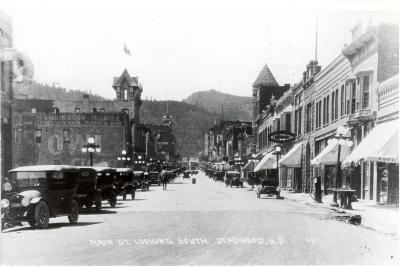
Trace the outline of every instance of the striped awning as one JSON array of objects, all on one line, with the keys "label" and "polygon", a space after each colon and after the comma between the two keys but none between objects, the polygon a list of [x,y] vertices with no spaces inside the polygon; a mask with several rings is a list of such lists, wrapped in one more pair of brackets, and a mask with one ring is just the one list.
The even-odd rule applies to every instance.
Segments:
[{"label": "striped awning", "polygon": [[273,169],[277,168],[276,160],[276,156],[275,155],[271,153],[267,153],[257,165],[254,170],[254,172],[256,172],[268,169]]},{"label": "striped awning", "polygon": [[347,166],[353,163],[357,163],[361,160],[370,161],[374,161],[390,163],[399,163],[399,120],[384,123],[376,125],[371,131],[343,162],[343,166]]},{"label": "striped awning", "polygon": [[297,143],[284,155],[282,157],[279,162],[279,165],[283,167],[301,167],[302,146],[302,143]]}]

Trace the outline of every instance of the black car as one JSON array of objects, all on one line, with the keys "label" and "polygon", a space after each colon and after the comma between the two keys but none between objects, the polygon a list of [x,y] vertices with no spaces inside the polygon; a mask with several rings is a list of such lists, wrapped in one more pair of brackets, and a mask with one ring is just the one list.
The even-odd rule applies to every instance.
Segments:
[{"label": "black car", "polygon": [[222,171],[215,171],[213,175],[213,179],[216,181],[218,180],[223,181],[224,179],[224,172]]},{"label": "black car", "polygon": [[281,198],[280,195],[281,188],[278,186],[278,182],[272,179],[262,179],[261,182],[261,184],[257,186],[256,190],[257,196],[257,198],[260,198],[262,194],[265,194],[269,196],[275,195],[277,199]]},{"label": "black car", "polygon": [[239,187],[239,186],[243,188],[243,184],[244,180],[241,177],[240,173],[236,171],[228,171],[225,173],[225,177],[224,179],[226,186],[230,186],[230,187],[234,186]]},{"label": "black car", "polygon": [[137,185],[136,180],[135,178],[134,180],[133,170],[130,168],[116,168],[116,179],[114,184],[117,190],[117,195],[122,195],[124,201],[126,198],[127,194],[130,194],[133,201],[135,198],[135,193]]},{"label": "black car", "polygon": [[68,216],[68,219],[71,224],[77,223],[79,215],[79,202],[77,192],[77,185],[78,169],[71,166],[63,165],[40,165],[36,166],[31,166],[19,167],[9,171],[9,175],[13,189],[16,193],[7,199],[2,199],[2,224],[9,223],[21,222],[25,221],[29,223],[31,227],[36,228],[43,229],[48,227],[50,217]]},{"label": "black car", "polygon": [[[94,203],[96,207],[96,210],[100,210],[102,206],[102,201],[107,200],[110,206],[114,208],[117,202],[117,190],[114,184],[116,180],[116,170],[112,168],[108,167],[90,167],[96,171],[96,192],[94,200]],[[87,204],[91,207],[90,203]]]},{"label": "black car", "polygon": [[184,171],[183,174],[183,179],[187,178],[190,179],[190,176],[191,172],[189,171]]},{"label": "black car", "polygon": [[158,184],[156,185],[160,186],[161,182],[159,173],[157,172],[159,171],[150,171],[148,175],[149,179],[151,184]]},{"label": "black car", "polygon": [[142,171],[134,171],[133,173],[137,184],[137,188],[141,188],[142,191],[148,191],[150,186],[150,184],[149,180],[145,177],[145,173]]}]

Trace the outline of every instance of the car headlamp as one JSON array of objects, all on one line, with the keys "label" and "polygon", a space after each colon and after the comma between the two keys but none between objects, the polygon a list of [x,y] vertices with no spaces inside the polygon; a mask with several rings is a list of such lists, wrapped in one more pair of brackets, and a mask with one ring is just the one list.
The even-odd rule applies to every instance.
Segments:
[{"label": "car headlamp", "polygon": [[1,203],[1,207],[4,208],[8,208],[9,204],[9,200],[5,199],[2,199]]},{"label": "car headlamp", "polygon": [[27,207],[30,203],[29,199],[25,197],[23,199],[22,197],[21,204],[22,206]]}]

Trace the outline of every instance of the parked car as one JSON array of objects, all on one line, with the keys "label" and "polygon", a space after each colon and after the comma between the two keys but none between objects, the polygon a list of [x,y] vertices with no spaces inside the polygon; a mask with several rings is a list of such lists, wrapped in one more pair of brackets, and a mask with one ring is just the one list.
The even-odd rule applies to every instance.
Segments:
[{"label": "parked car", "polygon": [[280,197],[280,192],[281,190],[279,186],[278,187],[278,182],[277,182],[274,180],[262,179],[261,182],[261,184],[256,187],[257,198],[260,198],[261,194],[266,194],[269,196],[275,195],[278,200]]},{"label": "parked car", "polygon": [[131,168],[116,168],[116,179],[115,183],[114,183],[117,190],[117,195],[122,195],[124,201],[126,198],[127,194],[130,194],[133,201],[135,198],[135,193],[137,184],[134,178],[133,171]]},{"label": "parked car", "polygon": [[237,171],[228,171],[225,173],[225,177],[224,179],[226,186],[230,186],[230,187],[234,186],[239,187],[239,186],[243,188],[243,184],[244,180],[241,177],[240,173]]},{"label": "parked car", "polygon": [[224,179],[224,172],[222,171],[215,171],[213,177],[215,181],[219,180],[223,181]]},{"label": "parked car", "polygon": [[146,179],[143,171],[134,171],[133,173],[135,178],[137,182],[137,188],[141,188],[142,192],[143,191],[149,190],[150,183],[148,179]]},{"label": "parked car", "polygon": [[149,174],[149,179],[151,184],[158,184],[156,185],[160,186],[161,182],[159,173],[156,171],[150,171]]},{"label": "parked car", "polygon": [[[92,167],[96,172],[97,179],[96,182],[96,189],[97,193],[95,195],[94,201],[96,208],[96,210],[100,210],[102,206],[102,201],[107,200],[110,206],[114,208],[117,202],[117,190],[114,184],[116,180],[116,171],[114,168],[106,167]],[[91,206],[90,203],[87,204]]]},{"label": "parked car", "polygon": [[189,171],[184,171],[183,174],[183,179],[187,178],[190,179],[190,176],[191,172]]},{"label": "parked car", "polygon": [[10,170],[8,174],[11,180],[12,186],[16,193],[8,199],[2,199],[1,203],[2,205],[2,228],[5,223],[22,222],[28,222],[31,227],[42,229],[47,228],[49,224],[49,218],[53,217],[66,216],[71,224],[76,224],[79,216],[79,202],[77,192],[77,184],[78,169],[71,166],[63,165],[40,165],[36,166],[28,166],[20,167]]}]

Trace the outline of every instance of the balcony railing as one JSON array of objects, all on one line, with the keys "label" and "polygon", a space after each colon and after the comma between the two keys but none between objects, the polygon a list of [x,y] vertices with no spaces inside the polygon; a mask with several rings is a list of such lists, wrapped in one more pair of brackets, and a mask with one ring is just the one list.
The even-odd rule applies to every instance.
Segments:
[{"label": "balcony railing", "polygon": [[355,113],[350,115],[347,123],[350,125],[358,124],[364,122],[368,121],[372,121],[376,119],[376,111],[372,111],[371,109],[362,109],[355,111]]}]

